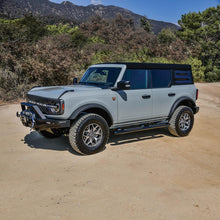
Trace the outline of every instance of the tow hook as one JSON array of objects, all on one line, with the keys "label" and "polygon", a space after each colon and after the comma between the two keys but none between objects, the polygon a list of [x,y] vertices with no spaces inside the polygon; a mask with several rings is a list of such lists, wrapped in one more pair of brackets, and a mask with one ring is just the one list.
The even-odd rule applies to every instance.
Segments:
[{"label": "tow hook", "polygon": [[31,119],[32,123],[30,131],[32,131],[33,128],[35,124],[34,114],[33,116],[32,114]]}]

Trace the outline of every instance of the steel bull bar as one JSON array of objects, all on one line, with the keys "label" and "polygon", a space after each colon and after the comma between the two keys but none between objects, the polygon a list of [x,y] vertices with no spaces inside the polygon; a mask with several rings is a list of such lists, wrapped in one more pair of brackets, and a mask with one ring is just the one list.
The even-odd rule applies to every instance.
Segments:
[{"label": "steel bull bar", "polygon": [[53,129],[62,128],[69,128],[70,126],[70,120],[56,119],[50,119],[45,116],[37,105],[29,103],[23,102],[21,103],[21,107],[22,111],[19,113],[18,111],[16,114],[17,117],[19,117],[23,125],[32,129],[40,131],[41,130]]}]

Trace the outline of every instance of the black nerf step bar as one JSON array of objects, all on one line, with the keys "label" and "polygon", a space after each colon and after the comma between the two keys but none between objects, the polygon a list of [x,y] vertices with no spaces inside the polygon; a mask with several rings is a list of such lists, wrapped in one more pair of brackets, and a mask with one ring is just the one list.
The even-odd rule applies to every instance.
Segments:
[{"label": "black nerf step bar", "polygon": [[117,135],[129,133],[140,131],[149,130],[157,128],[162,128],[166,127],[170,125],[168,122],[159,122],[161,123],[145,124],[130,127],[122,128],[118,128],[114,130],[114,134]]}]

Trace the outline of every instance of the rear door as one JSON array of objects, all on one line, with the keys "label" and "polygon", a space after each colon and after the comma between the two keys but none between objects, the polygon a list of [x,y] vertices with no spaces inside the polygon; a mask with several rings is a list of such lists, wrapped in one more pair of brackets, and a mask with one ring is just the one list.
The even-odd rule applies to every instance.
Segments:
[{"label": "rear door", "polygon": [[152,114],[154,118],[160,118],[167,117],[169,114],[170,110],[176,99],[176,91],[175,86],[172,86],[172,70],[170,69],[151,69],[150,71],[149,69],[151,81],[152,94],[153,104],[153,112]]}]

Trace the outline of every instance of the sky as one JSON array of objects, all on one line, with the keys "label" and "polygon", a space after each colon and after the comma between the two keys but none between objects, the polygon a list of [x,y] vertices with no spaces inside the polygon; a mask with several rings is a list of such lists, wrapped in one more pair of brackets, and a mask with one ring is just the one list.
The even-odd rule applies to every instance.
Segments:
[{"label": "sky", "polygon": [[[169,22],[177,24],[179,19],[181,19],[181,15],[190,12],[196,12],[203,11],[207,8],[215,6],[220,5],[220,0],[68,0],[73,3],[77,5],[81,5],[85,6],[90,4],[93,2],[102,2],[103,5],[113,5],[128,9],[135,13],[142,15],[146,15],[150,19]],[[49,0],[56,3],[60,3],[65,0]]]}]

